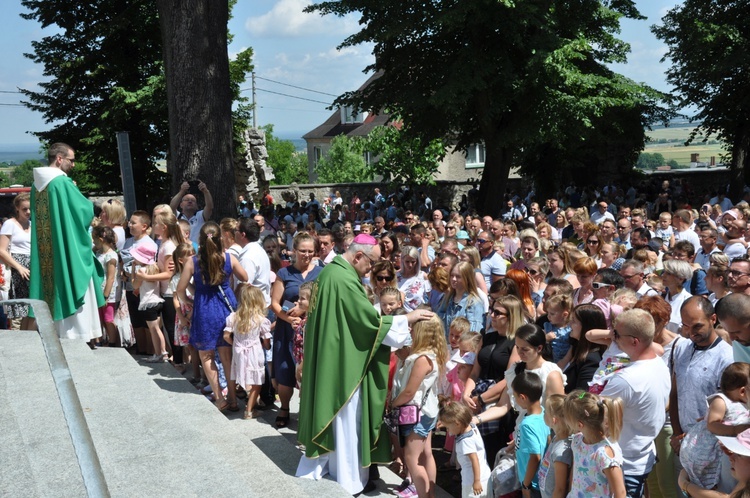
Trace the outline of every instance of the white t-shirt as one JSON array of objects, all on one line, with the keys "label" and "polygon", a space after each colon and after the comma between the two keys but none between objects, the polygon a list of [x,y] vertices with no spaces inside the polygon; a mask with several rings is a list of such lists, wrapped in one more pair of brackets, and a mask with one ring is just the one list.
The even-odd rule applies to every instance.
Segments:
[{"label": "white t-shirt", "polygon": [[494,251],[489,256],[481,259],[480,266],[481,273],[484,277],[487,288],[488,290],[491,286],[492,282],[492,276],[505,276],[507,269],[507,261]]},{"label": "white t-shirt", "polygon": [[623,473],[631,475],[642,475],[650,472],[655,462],[656,454],[654,440],[664,426],[671,387],[670,373],[663,359],[657,357],[652,359],[636,361],[615,373],[603,389],[602,396],[619,397],[623,402],[623,425],[619,441],[623,456]]},{"label": "white t-shirt", "polygon": [[697,233],[694,230],[688,229],[682,232],[676,231],[674,232],[675,242],[683,240],[686,240],[692,243],[694,247],[696,254],[701,247],[699,238]]},{"label": "white t-shirt", "polygon": [[97,254],[97,259],[104,269],[105,274],[102,283],[102,292],[104,289],[106,284],[107,266],[110,260],[115,260],[115,276],[110,293],[106,298],[106,303],[115,303],[118,285],[119,281],[117,268],[118,264],[118,256],[116,252],[112,250],[105,253]]},{"label": "white t-shirt", "polygon": [[205,222],[203,214],[203,210],[199,210],[193,217],[187,218],[183,213],[178,213],[177,219],[183,219],[188,221],[191,227],[190,237],[191,241],[197,244],[199,243],[200,230],[202,226]]},{"label": "white t-shirt", "polygon": [[271,301],[270,297],[271,281],[271,274],[270,261],[267,254],[259,242],[250,242],[241,249],[239,256],[239,263],[244,268],[248,275],[248,283],[260,289],[263,294],[266,307],[270,305]]},{"label": "white t-shirt", "polygon": [[117,251],[121,251],[123,249],[126,239],[125,229],[121,226],[114,226],[113,230],[116,236],[116,247]]},{"label": "white t-shirt", "polygon": [[13,218],[9,218],[2,226],[0,229],[0,235],[7,235],[10,239],[10,243],[7,251],[12,254],[19,254],[30,255],[30,231],[27,232],[23,230],[17,221]]},{"label": "white t-shirt", "polygon": [[[157,256],[157,265],[161,273],[167,269],[166,259],[171,256],[176,248],[176,245],[170,238],[161,242]],[[159,281],[160,289],[159,288],[160,295],[167,297],[172,296],[176,289],[171,286],[171,279]]]},{"label": "white t-shirt", "polygon": [[670,320],[666,326],[667,330],[679,334],[682,321],[680,309],[684,301],[693,296],[683,288],[678,294],[665,298],[671,307],[671,313]]},{"label": "white t-shirt", "polygon": [[745,255],[747,249],[743,244],[738,242],[739,243],[734,243],[726,245],[723,251],[728,258],[730,262],[737,258]]},{"label": "white t-shirt", "polygon": [[486,452],[483,440],[476,427],[473,424],[470,431],[456,436],[455,443],[455,452],[457,460],[461,468],[461,478],[462,486],[469,486],[473,485],[474,479],[474,474],[473,469],[469,455],[475,452],[479,461],[480,471],[480,481],[485,491],[491,472],[486,459]]}]

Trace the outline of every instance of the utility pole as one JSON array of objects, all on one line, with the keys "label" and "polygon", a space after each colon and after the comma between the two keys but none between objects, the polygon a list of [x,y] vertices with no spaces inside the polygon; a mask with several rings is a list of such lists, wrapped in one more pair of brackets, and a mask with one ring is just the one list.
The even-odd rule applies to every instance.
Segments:
[{"label": "utility pole", "polygon": [[253,128],[257,128],[257,120],[256,118],[257,114],[256,91],[256,87],[255,72],[253,71],[251,76],[252,88],[252,95],[253,115],[252,113],[253,119]]}]

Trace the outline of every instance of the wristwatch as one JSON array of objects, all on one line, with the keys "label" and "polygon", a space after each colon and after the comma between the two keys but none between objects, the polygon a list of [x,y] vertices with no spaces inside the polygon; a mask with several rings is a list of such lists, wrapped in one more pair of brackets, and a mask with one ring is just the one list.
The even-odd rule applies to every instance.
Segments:
[{"label": "wristwatch", "polygon": [[521,489],[524,490],[530,490],[532,489],[531,485],[528,485],[528,486],[522,482],[521,483]]},{"label": "wristwatch", "polygon": [[682,489],[683,494],[689,498],[691,496],[688,491],[688,488],[690,484],[690,481],[687,481],[685,485]]}]

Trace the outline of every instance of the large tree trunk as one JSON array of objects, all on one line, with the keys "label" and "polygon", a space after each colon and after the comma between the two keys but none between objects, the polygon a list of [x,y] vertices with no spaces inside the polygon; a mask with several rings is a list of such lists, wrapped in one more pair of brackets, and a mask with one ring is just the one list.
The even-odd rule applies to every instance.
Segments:
[{"label": "large tree trunk", "polygon": [[235,182],[232,140],[231,96],[227,47],[227,27],[229,8],[227,0],[157,0],[161,24],[166,78],[169,116],[170,156],[173,194],[184,179],[201,179],[206,183],[213,197],[215,206],[212,218],[218,220],[226,216],[236,216]]},{"label": "large tree trunk", "polygon": [[480,184],[480,189],[477,209],[480,215],[489,215],[497,218],[503,206],[503,198],[505,191],[511,163],[512,154],[508,148],[498,147],[490,147],[490,143],[486,143],[486,149],[485,164]]}]

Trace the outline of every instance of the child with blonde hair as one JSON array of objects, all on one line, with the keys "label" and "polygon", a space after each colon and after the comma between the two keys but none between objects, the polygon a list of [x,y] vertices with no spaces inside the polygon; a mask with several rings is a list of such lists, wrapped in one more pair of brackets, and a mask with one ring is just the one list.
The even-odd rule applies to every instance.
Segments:
[{"label": "child with blonde hair", "polygon": [[248,399],[243,418],[248,419],[257,417],[254,409],[260,393],[261,387],[265,380],[265,359],[264,350],[270,349],[270,322],[266,317],[266,309],[265,302],[262,292],[258,288],[248,284],[241,284],[237,289],[236,293],[238,298],[236,310],[227,317],[224,332],[224,339],[227,343],[232,344],[233,350],[230,378],[243,387],[248,392]]},{"label": "child with blonde hair", "polygon": [[381,315],[393,315],[394,311],[403,307],[402,292],[396,287],[392,287],[388,286],[381,289],[378,296]]},{"label": "child with blonde hair", "polygon": [[438,417],[441,424],[451,436],[456,437],[455,454],[461,469],[462,498],[477,497],[486,497],[487,485],[491,472],[486,460],[484,442],[476,426],[471,423],[473,414],[468,407],[455,400],[442,400]]},{"label": "child with blonde hair", "polygon": [[438,413],[437,385],[439,377],[443,374],[448,355],[442,320],[435,314],[430,319],[418,322],[413,326],[411,333],[413,341],[409,353],[395,376],[390,406],[406,416],[400,418],[403,425],[399,425],[399,434],[404,450],[405,462],[413,483],[403,492],[427,496],[433,496],[436,476],[436,466],[432,452],[431,441],[432,431],[436,425]]},{"label": "child with blonde hair", "polygon": [[293,357],[296,365],[295,372],[298,386],[301,390],[303,358],[304,335],[306,324],[308,311],[313,290],[315,285],[315,281],[308,281],[299,286],[298,308],[301,313],[299,316],[300,320],[294,328],[293,347]]},{"label": "child with blonde hair", "polygon": [[569,490],[569,477],[573,459],[571,447],[571,434],[565,418],[564,409],[565,395],[553,394],[548,397],[545,404],[544,421],[554,434],[541,462],[538,472],[539,489],[543,498],[562,498],[566,496]]},{"label": "child with blonde hair", "polygon": [[611,399],[576,389],[565,398],[564,411],[567,424],[573,433],[571,444],[573,459],[571,483],[571,489],[567,496],[575,498],[602,497],[626,498],[626,491],[622,469],[623,459],[620,447],[617,442],[622,428],[622,402],[619,398]]}]

